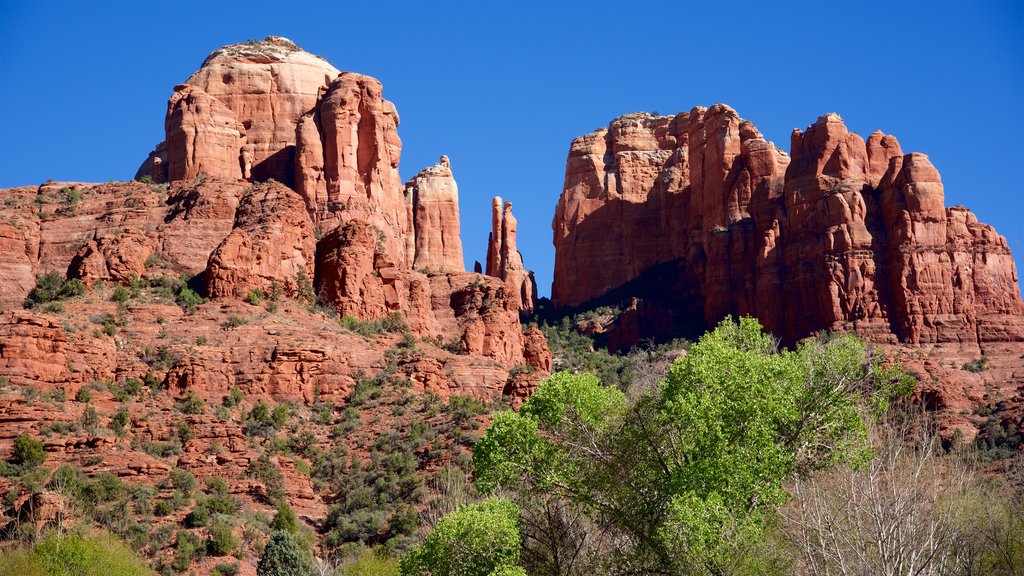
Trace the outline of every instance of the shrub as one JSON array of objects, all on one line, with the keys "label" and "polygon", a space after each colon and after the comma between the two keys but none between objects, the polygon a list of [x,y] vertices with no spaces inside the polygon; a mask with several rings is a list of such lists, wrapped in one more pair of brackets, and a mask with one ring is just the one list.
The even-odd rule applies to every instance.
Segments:
[{"label": "shrub", "polygon": [[119,436],[123,436],[125,433],[125,427],[129,425],[131,421],[131,414],[124,408],[120,408],[112,418],[110,428]]},{"label": "shrub", "polygon": [[238,540],[234,535],[232,525],[222,520],[219,520],[212,523],[209,529],[209,537],[207,543],[207,549],[210,555],[215,556],[223,556],[231,554],[238,545]]},{"label": "shrub", "polygon": [[180,401],[179,408],[183,413],[191,415],[200,415],[205,413],[205,401],[197,395],[191,393]]},{"label": "shrub", "polygon": [[83,282],[77,279],[66,281],[58,271],[53,271],[38,277],[36,285],[27,296],[24,305],[27,309],[39,305],[80,296],[86,293],[87,288]]},{"label": "shrub", "polygon": [[197,486],[196,478],[189,472],[181,468],[174,468],[169,474],[169,479],[173,488],[186,495],[190,495]]},{"label": "shrub", "polygon": [[279,530],[274,532],[264,549],[257,566],[257,576],[307,576],[311,569],[307,555],[302,551],[292,535],[288,532]]},{"label": "shrub", "polygon": [[224,328],[228,329],[244,325],[248,323],[248,320],[239,316],[235,315],[230,315],[228,319],[220,325]]},{"label": "shrub", "polygon": [[219,563],[214,566],[211,576],[236,576],[240,570],[240,566],[238,562],[234,562],[230,563]]},{"label": "shrub", "polygon": [[270,525],[273,530],[283,530],[295,535],[298,531],[299,527],[297,517],[292,509],[284,498],[276,505],[276,513]]},{"label": "shrub", "polygon": [[297,295],[298,299],[304,301],[308,304],[313,305],[316,301],[316,294],[312,282],[304,270],[298,270],[296,277]]},{"label": "shrub", "polygon": [[193,560],[202,557],[205,547],[195,536],[186,531],[178,531],[173,559],[171,565],[173,569],[179,572],[183,572],[191,566]]},{"label": "shrub", "polygon": [[245,298],[244,297],[245,302],[253,306],[259,306],[264,298],[264,294],[261,290],[255,289],[250,289],[247,294]]},{"label": "shrub", "polygon": [[36,544],[32,552],[32,560],[42,569],[38,572],[30,571],[0,572],[25,576],[32,574],[47,574],[51,576],[144,576],[152,573],[142,560],[138,558],[132,549],[119,539],[107,533],[102,533],[83,536],[76,534],[61,536],[54,532],[50,532]]},{"label": "shrub", "polygon": [[122,303],[126,302],[130,299],[132,295],[130,291],[124,286],[118,285],[114,290],[110,298],[114,302]]},{"label": "shrub", "polygon": [[227,495],[229,489],[227,481],[220,477],[209,477],[206,481],[207,491],[210,493],[220,495]]},{"label": "shrub", "polygon": [[89,405],[85,409],[80,419],[81,426],[88,432],[94,433],[99,423],[99,417],[97,412],[93,406]]},{"label": "shrub", "polygon": [[266,489],[266,495],[272,501],[282,498],[284,494],[284,478],[278,466],[271,460],[265,451],[255,460],[250,463],[246,471],[246,475],[262,482]]},{"label": "shrub", "polygon": [[21,434],[15,438],[13,452],[11,460],[14,464],[19,464],[31,467],[42,464],[48,458],[42,443],[31,436],[27,434]]},{"label": "shrub", "polygon": [[244,394],[237,385],[231,388],[228,395],[223,398],[223,405],[228,408],[236,406],[240,404],[244,398]]},{"label": "shrub", "polygon": [[982,355],[981,357],[964,363],[961,369],[974,373],[979,373],[987,369],[988,362],[988,358]]},{"label": "shrub", "polygon": [[186,285],[182,285],[178,291],[176,297],[176,301],[179,306],[189,314],[195,314],[198,306],[206,302],[206,299],[201,296]]},{"label": "shrub", "polygon": [[440,520],[423,544],[413,549],[401,560],[401,574],[411,576],[447,576],[505,574],[507,570],[515,568],[520,555],[519,507],[507,500],[492,498],[478,504],[465,505]]}]

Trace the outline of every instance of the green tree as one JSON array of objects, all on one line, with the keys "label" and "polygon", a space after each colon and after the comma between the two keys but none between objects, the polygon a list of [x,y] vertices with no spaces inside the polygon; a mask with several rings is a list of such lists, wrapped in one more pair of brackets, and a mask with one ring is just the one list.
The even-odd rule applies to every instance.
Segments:
[{"label": "green tree", "polygon": [[440,519],[423,544],[410,551],[401,561],[401,575],[406,576],[488,576],[526,574],[517,566],[521,550],[519,507],[505,499],[491,498],[479,504],[465,505]]},{"label": "green tree", "polygon": [[44,567],[45,573],[51,576],[139,576],[152,574],[151,570],[137,557],[130,547],[110,534],[102,533],[85,537],[75,534],[61,537],[51,532],[36,544],[32,552],[33,559]]},{"label": "green tree", "polygon": [[37,466],[43,463],[47,457],[43,444],[25,432],[15,438],[12,459],[13,463],[29,466]]},{"label": "green tree", "polygon": [[311,569],[310,563],[307,556],[300,548],[291,534],[287,531],[279,530],[272,534],[258,562],[257,571],[257,576],[307,576]]},{"label": "green tree", "polygon": [[[505,489],[516,495],[526,514],[560,509],[560,517],[591,518],[622,536],[608,540],[617,561],[648,572],[716,574],[765,572],[756,543],[765,542],[767,524],[786,497],[782,482],[796,473],[826,468],[838,462],[864,463],[870,456],[861,415],[868,405],[882,411],[894,393],[907,391],[908,380],[897,371],[880,369],[859,339],[848,335],[812,341],[794,350],[780,350],[754,319],[744,318],[737,323],[728,318],[675,362],[659,386],[629,402],[615,389],[602,387],[593,376],[557,374],[544,381],[519,413],[498,413],[474,449],[475,474],[483,490]],[[558,532],[540,553],[528,547],[523,558],[549,567],[564,564],[554,551],[567,531],[539,514],[538,522],[548,522],[548,532]],[[548,555],[534,559],[534,552]]]},{"label": "green tree", "polygon": [[293,510],[285,500],[281,498],[276,507],[276,513],[270,525],[273,530],[283,530],[295,535],[298,531],[298,520]]}]

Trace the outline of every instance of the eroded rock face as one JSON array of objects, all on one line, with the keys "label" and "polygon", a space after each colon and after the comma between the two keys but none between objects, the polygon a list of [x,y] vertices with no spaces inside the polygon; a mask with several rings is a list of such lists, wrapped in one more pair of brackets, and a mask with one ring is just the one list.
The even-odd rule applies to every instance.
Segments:
[{"label": "eroded rock face", "polygon": [[300,294],[302,278],[311,283],[316,245],[312,223],[298,194],[280,183],[273,182],[256,186],[241,199],[236,215],[234,229],[211,254],[205,274],[207,294],[211,297],[243,297],[250,290],[258,290],[269,294],[276,283],[286,295],[294,297]]},{"label": "eroded rock face", "polygon": [[[272,36],[262,40],[222,47],[209,55],[198,71],[191,75],[169,100],[166,141],[157,147],[140,169],[138,176],[149,175],[158,182],[187,178],[202,165],[210,175],[241,178],[248,162],[251,179],[262,181],[273,179],[288,184],[292,183],[295,161],[296,127],[300,118],[315,106],[318,98],[340,72],[322,58],[309,54],[287,39]],[[202,144],[191,145],[185,136],[190,134],[202,136]],[[180,172],[178,159],[187,159],[190,168]],[[239,128],[231,127],[232,115]]]},{"label": "eroded rock face", "polygon": [[398,171],[401,143],[397,133],[399,118],[394,105],[383,98],[381,82],[368,76],[346,72],[337,77],[312,111],[302,119],[297,128],[296,189],[305,200],[315,224],[324,231],[351,219],[362,220],[377,227],[384,235],[382,241],[399,264],[407,265],[405,238],[412,229]]},{"label": "eroded rock face", "polygon": [[198,87],[186,84],[175,87],[175,92],[169,100],[165,125],[166,139],[166,181],[173,181],[197,178],[200,173],[220,177],[238,179],[242,177],[240,158],[242,148],[246,141],[245,129],[230,108]]},{"label": "eroded rock face", "polygon": [[532,271],[525,270],[522,255],[516,248],[517,232],[517,219],[512,215],[512,202],[502,202],[501,197],[493,197],[492,202],[492,230],[489,234],[486,265],[486,275],[502,279],[509,288],[519,310],[524,313],[529,314],[535,310],[537,302],[537,290]]},{"label": "eroded rock face", "polygon": [[707,327],[729,314],[758,316],[766,329],[790,341],[823,329],[853,330],[877,342],[983,344],[987,342],[1024,340],[1024,306],[1021,302],[1017,273],[1005,240],[962,207],[944,208],[940,175],[923,154],[904,154],[895,138],[876,131],[867,141],[847,130],[838,114],[826,114],[805,131],[794,130],[791,157],[763,139],[757,129],[727,106],[717,105],[667,117],[636,114],[619,117],[606,129],[573,140],[569,153],[564,190],[553,221],[556,257],[553,299],[557,306],[568,307],[629,294],[646,298],[622,324],[638,339],[664,330],[642,320],[646,316],[668,319],[668,326]]},{"label": "eroded rock face", "polygon": [[412,234],[407,235],[406,258],[414,270],[427,270],[441,272],[464,272],[464,265],[460,229],[458,190],[447,157],[443,156],[441,162],[421,171],[406,184],[404,194],[410,221],[412,225]]},{"label": "eroded rock face", "polygon": [[426,275],[415,271],[394,266],[380,246],[374,228],[356,219],[323,237],[317,247],[316,283],[321,302],[335,308],[339,314],[367,320],[378,320],[397,312],[416,336],[459,341],[460,354],[487,357],[506,367],[527,364],[544,373],[550,372],[551,354],[540,332],[523,333],[519,320],[518,300],[500,279],[464,272]]}]

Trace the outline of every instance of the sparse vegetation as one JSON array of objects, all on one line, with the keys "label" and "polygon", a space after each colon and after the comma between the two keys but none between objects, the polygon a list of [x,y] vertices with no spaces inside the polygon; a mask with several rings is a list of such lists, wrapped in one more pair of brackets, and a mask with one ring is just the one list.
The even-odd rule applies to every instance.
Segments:
[{"label": "sparse vegetation", "polygon": [[982,355],[981,357],[964,363],[962,366],[963,370],[974,373],[979,373],[985,371],[988,366],[988,358]]},{"label": "sparse vegetation", "polygon": [[58,271],[53,271],[38,277],[36,285],[28,295],[24,303],[25,308],[33,308],[37,306],[81,296],[86,293],[88,287],[79,279],[66,280]]}]

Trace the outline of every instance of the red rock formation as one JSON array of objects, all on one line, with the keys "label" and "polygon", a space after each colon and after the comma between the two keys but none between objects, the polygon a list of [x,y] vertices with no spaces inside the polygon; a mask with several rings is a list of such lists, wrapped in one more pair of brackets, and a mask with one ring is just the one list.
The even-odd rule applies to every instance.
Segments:
[{"label": "red rock formation", "polygon": [[[169,104],[166,141],[160,144],[141,167],[137,176],[149,175],[157,182],[191,177],[167,167],[190,151],[202,154],[192,159],[193,166],[210,166],[206,173],[240,178],[244,173],[242,159],[244,143],[251,165],[251,177],[262,182],[272,178],[291,185],[294,172],[297,122],[316,104],[318,98],[339,72],[325,60],[304,51],[287,39],[272,36],[262,40],[226,46],[210,54],[199,69],[187,79],[183,91],[198,98],[201,109],[194,120],[174,121],[177,93]],[[187,140],[176,137],[178,125],[197,127],[196,132],[208,134],[207,146],[189,149]],[[230,148],[233,130],[224,128],[220,121],[230,119],[229,110],[240,125],[245,138]],[[194,105],[185,105],[181,112],[194,112]]]},{"label": "red rock formation", "polygon": [[454,179],[447,156],[442,156],[440,163],[421,171],[406,184],[404,194],[412,230],[406,239],[406,259],[414,269],[442,272],[461,272],[465,270],[461,242],[457,184]]},{"label": "red rock formation", "polygon": [[517,249],[517,221],[511,212],[512,202],[503,203],[501,197],[493,197],[492,202],[492,229],[488,239],[487,262],[486,275],[502,279],[509,288],[518,309],[523,312],[529,314],[535,310],[537,301],[537,291],[532,271],[525,270],[522,255]]},{"label": "red rock formation", "polygon": [[142,277],[145,272],[147,259],[156,252],[156,243],[153,238],[138,230],[126,229],[117,237],[102,238],[97,241],[91,241],[77,253],[72,260],[67,273],[68,278],[81,278],[89,287],[99,280],[126,283],[133,279]]},{"label": "red rock formation", "polygon": [[205,274],[206,289],[210,297],[241,297],[254,288],[270,294],[274,284],[280,286],[284,294],[291,296],[300,295],[300,279],[303,275],[308,282],[312,282],[314,257],[316,247],[312,225],[302,200],[295,192],[277,182],[257,186],[242,198],[236,216],[234,229],[211,254]]},{"label": "red rock formation", "polygon": [[339,314],[369,320],[381,319],[392,313],[399,313],[415,335],[431,338],[459,339],[461,354],[489,357],[507,368],[526,363],[543,373],[549,371],[551,359],[546,342],[538,332],[523,333],[519,320],[519,301],[502,281],[471,273],[424,274],[394,266],[389,260],[372,227],[362,221],[354,220],[326,235],[317,245],[316,282],[321,301],[335,308]]},{"label": "red rock formation", "polygon": [[297,128],[296,190],[302,195],[316,225],[323,230],[329,230],[343,221],[354,219],[362,220],[377,227],[384,235],[383,242],[389,253],[404,260],[396,263],[405,265],[405,238],[411,229],[401,181],[397,170],[402,144],[397,133],[399,118],[394,105],[382,97],[382,87],[379,81],[368,76],[346,72],[337,77],[312,111],[302,119]]},{"label": "red rock formation", "polygon": [[1024,313],[1016,271],[1005,240],[961,208],[945,209],[939,174],[922,154],[903,155],[896,139],[876,131],[867,142],[847,129],[837,114],[825,115],[805,131],[794,131],[791,158],[763,139],[755,127],[723,104],[666,118],[634,113],[614,120],[608,128],[573,140],[568,159],[565,186],[553,223],[556,259],[553,299],[556,306],[576,306],[601,298],[646,297],[621,324],[638,338],[664,329],[643,320],[650,312],[678,327],[688,321],[709,326],[728,314],[758,316],[769,331],[792,341],[821,329],[854,330],[878,342],[936,343],[953,342],[978,346],[988,342],[1024,340]]},{"label": "red rock formation", "polygon": [[192,179],[203,173],[213,176],[238,179],[242,177],[240,154],[246,139],[245,130],[231,109],[196,86],[184,84],[176,87],[175,92],[169,100],[165,125],[167,156],[166,165],[166,181]]}]

